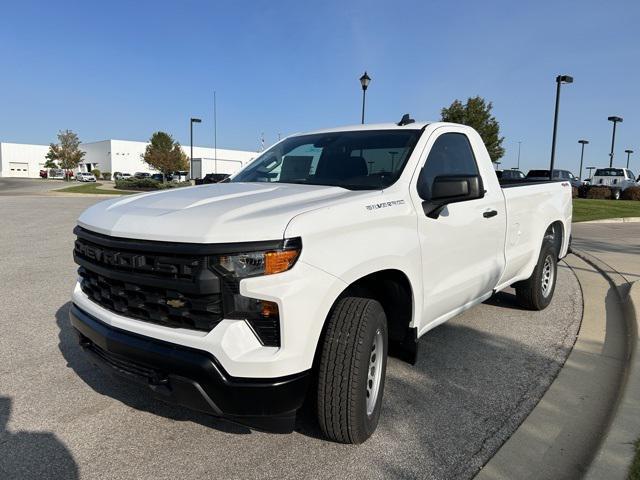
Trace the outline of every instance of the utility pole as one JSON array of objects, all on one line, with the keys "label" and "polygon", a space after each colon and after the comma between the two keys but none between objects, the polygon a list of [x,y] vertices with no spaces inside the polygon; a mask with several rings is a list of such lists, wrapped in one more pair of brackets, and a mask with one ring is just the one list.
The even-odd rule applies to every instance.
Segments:
[{"label": "utility pole", "polygon": [[214,145],[214,167],[215,173],[219,173],[217,171],[217,114],[216,109],[217,111],[216,98],[216,92],[214,89]]},{"label": "utility pole", "polygon": [[582,139],[577,142],[581,144],[581,155],[580,159],[579,180],[582,180],[582,169],[583,165],[584,151],[585,145],[589,143],[589,141]]},{"label": "utility pole", "polygon": [[550,180],[553,180],[553,174],[555,158],[555,153],[557,130],[560,96],[561,84],[565,83],[568,84],[573,83],[573,77],[566,75],[558,75],[556,78],[557,87],[556,96],[555,107],[554,120],[552,142],[552,147],[550,165]]},{"label": "utility pole", "polygon": [[614,151],[615,143],[616,127],[617,123],[621,123],[623,122],[623,118],[616,116],[611,116],[607,119],[613,123],[611,150],[609,155],[610,157],[610,163],[609,167],[611,168],[613,165]]}]

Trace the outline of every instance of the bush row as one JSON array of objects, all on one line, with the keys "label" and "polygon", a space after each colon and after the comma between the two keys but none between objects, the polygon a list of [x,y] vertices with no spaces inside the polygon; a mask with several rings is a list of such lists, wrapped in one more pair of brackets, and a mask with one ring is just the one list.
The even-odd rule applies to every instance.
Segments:
[{"label": "bush row", "polygon": [[640,187],[630,187],[623,191],[621,195],[621,199],[629,200],[633,200],[640,201]]},{"label": "bush row", "polygon": [[146,191],[166,189],[184,187],[192,185],[189,181],[179,182],[167,182],[163,183],[149,178],[131,178],[127,179],[123,179],[115,180],[116,189],[135,190]]},{"label": "bush row", "polygon": [[[573,196],[590,199],[614,199],[614,189],[607,186],[591,186],[585,185],[578,188],[579,189],[573,188]],[[626,200],[635,200],[640,201],[640,187],[630,187],[621,192],[620,198]]]}]

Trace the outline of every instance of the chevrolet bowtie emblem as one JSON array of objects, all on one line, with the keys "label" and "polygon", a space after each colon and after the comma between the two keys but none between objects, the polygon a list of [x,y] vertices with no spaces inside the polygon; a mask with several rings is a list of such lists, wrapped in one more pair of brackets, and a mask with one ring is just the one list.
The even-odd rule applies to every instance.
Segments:
[{"label": "chevrolet bowtie emblem", "polygon": [[177,299],[171,299],[173,300],[168,300],[167,299],[166,304],[174,308],[180,308],[184,306],[185,304],[185,302],[181,300]]}]

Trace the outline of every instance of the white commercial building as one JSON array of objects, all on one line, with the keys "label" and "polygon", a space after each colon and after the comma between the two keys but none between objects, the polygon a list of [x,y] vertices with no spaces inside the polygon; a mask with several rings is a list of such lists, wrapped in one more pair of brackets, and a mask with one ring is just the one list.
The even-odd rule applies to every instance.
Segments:
[{"label": "white commercial building", "polygon": [[[155,173],[141,158],[148,143],[144,142],[117,140],[106,140],[90,143],[83,143],[79,146],[86,153],[78,170],[86,172],[96,168],[103,172],[120,172],[133,174],[137,172]],[[38,178],[40,170],[44,169],[47,153],[50,148],[46,145],[37,145],[0,142],[0,177],[15,177]],[[193,146],[193,178],[200,178],[209,173],[234,173],[259,154],[255,152]],[[191,151],[189,146],[182,146],[184,152],[189,156]]]}]

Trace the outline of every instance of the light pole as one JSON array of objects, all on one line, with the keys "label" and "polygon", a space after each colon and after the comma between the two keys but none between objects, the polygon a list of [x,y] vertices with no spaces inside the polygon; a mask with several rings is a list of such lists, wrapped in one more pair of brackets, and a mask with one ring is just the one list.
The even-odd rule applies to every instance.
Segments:
[{"label": "light pole", "polygon": [[593,178],[592,177],[592,173],[591,172],[596,169],[598,168],[596,167],[590,166],[592,167],[586,167],[586,168],[589,172],[589,179]]},{"label": "light pole", "polygon": [[520,160],[521,145],[522,141],[518,141],[518,149],[517,166],[517,170],[519,170]]},{"label": "light pole", "polygon": [[611,146],[611,150],[609,155],[610,157],[610,163],[609,167],[611,168],[613,163],[614,153],[615,140],[616,128],[617,123],[621,123],[623,122],[623,118],[616,116],[611,116],[607,119],[612,122],[613,122],[612,141]]},{"label": "light pole", "polygon": [[192,117],[191,119],[190,117],[190,180],[193,176],[193,169],[192,171],[193,163],[193,124],[196,123],[201,123],[201,119]]},{"label": "light pole", "polygon": [[553,178],[553,174],[555,158],[555,151],[557,131],[557,125],[558,119],[559,107],[561,84],[565,83],[568,84],[573,83],[573,77],[566,75],[558,75],[556,78],[557,87],[556,96],[555,108],[554,121],[552,141],[551,158],[550,163],[550,180],[554,179]]},{"label": "light pole", "polygon": [[582,145],[581,146],[581,154],[580,161],[579,180],[582,180],[582,169],[583,165],[584,149],[586,144],[589,144],[589,141],[582,139],[577,142]]},{"label": "light pole", "polygon": [[634,151],[629,149],[625,150],[625,152],[626,154],[627,152],[627,161],[626,166],[627,170],[629,168],[630,154],[634,153]]},{"label": "light pole", "polygon": [[362,102],[362,112],[361,123],[364,124],[365,112],[365,105],[366,91],[371,80],[366,71],[365,71],[363,75],[359,79],[360,81],[363,93]]}]

